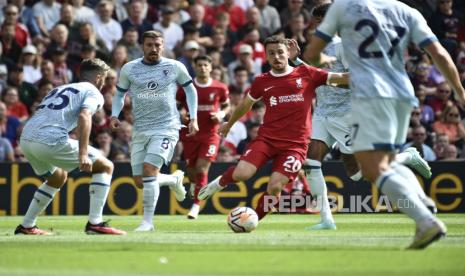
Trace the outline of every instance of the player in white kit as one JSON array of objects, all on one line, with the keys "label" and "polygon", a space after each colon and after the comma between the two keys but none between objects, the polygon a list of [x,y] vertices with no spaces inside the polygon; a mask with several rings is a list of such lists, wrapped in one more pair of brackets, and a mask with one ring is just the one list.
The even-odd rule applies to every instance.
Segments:
[{"label": "player in white kit", "polygon": [[[126,232],[111,227],[102,220],[102,212],[109,192],[113,170],[113,163],[101,155],[99,150],[89,146],[89,137],[92,124],[92,115],[104,105],[104,99],[99,90],[103,84],[109,67],[102,61],[98,59],[89,59],[83,61],[80,66],[80,76],[81,82],[63,85],[56,88],[49,92],[38,107],[33,117],[29,119],[24,128],[21,136],[20,145],[24,154],[37,175],[47,179],[36,191],[22,223],[15,229],[15,234],[38,235],[49,235],[53,233],[39,229],[36,225],[37,216],[48,206],[67,179],[68,172],[77,168],[81,171],[93,173],[89,189],[90,200],[89,219],[84,231],[88,234],[125,234]],[[70,139],[67,133],[76,128],[78,140]]]},{"label": "player in white kit", "polygon": [[[332,86],[321,86],[316,89],[317,102],[312,119],[312,132],[307,159],[304,166],[312,195],[317,198],[318,206],[320,211],[321,221],[307,229],[311,230],[336,229],[336,225],[332,216],[329,204],[326,184],[321,167],[322,161],[333,145],[338,145],[347,174],[353,181],[359,181],[363,177],[351,147],[351,141],[349,115],[351,104],[350,100],[351,96],[351,90]],[[336,59],[325,69],[337,72],[348,72],[349,68],[343,54],[341,39],[337,35],[326,45],[323,54]],[[422,159],[416,148],[408,148],[402,153],[397,154],[395,159],[400,163],[413,167],[425,178],[431,178],[431,171],[426,161]],[[436,207],[434,201],[426,195],[418,180],[413,182],[413,187],[420,198],[432,212],[436,213]],[[318,26],[322,21],[331,4],[327,3],[315,7],[312,13],[312,17]],[[299,64],[303,61],[298,60],[293,63]],[[292,51],[298,53],[298,48]],[[295,44],[290,44],[291,48]]]},{"label": "player in white kit", "polygon": [[197,118],[197,93],[186,68],[183,64],[175,60],[162,57],[164,42],[163,36],[157,31],[146,31],[142,37],[142,45],[144,56],[127,63],[121,69],[117,86],[117,91],[113,98],[112,114],[110,126],[114,129],[119,126],[118,116],[124,104],[124,98],[126,94],[130,97],[134,122],[134,128],[132,140],[131,159],[132,170],[136,186],[143,189],[143,203],[144,213],[142,223],[134,230],[140,232],[154,230],[153,217],[159,194],[160,184],[167,184],[173,190],[178,201],[185,200],[185,192],[182,182],[184,174],[181,170],[171,175],[166,175],[159,172],[162,166],[171,160],[178,139],[181,126],[180,117],[176,103],[176,93],[179,85],[183,86],[190,115],[189,135],[193,135],[198,131]]},{"label": "player in white kit", "polygon": [[449,54],[439,43],[419,12],[398,1],[388,0],[348,0],[344,1],[336,1],[332,4],[305,53],[305,57],[315,65],[325,63],[327,56],[320,54],[326,45],[337,32],[341,36],[344,53],[351,71],[352,106],[350,111],[352,148],[361,167],[363,175],[368,181],[375,182],[379,188],[397,208],[416,222],[416,233],[410,249],[422,249],[446,234],[446,226],[430,212],[417,196],[411,184],[415,177],[409,169],[394,160],[395,150],[405,142],[411,110],[417,103],[412,85],[405,70],[404,61],[404,52],[411,41],[430,54],[434,62],[456,93],[457,99],[461,104],[465,104],[465,92],[460,82],[457,70]]}]

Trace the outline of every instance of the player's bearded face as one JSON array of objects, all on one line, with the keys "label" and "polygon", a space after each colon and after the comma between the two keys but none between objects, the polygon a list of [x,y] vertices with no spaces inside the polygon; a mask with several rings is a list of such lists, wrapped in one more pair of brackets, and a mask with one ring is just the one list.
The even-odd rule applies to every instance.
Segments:
[{"label": "player's bearded face", "polygon": [[142,46],[143,46],[144,58],[145,61],[150,63],[158,61],[161,57],[163,52],[163,47],[164,43],[162,38],[145,38],[145,39]]},{"label": "player's bearded face", "polygon": [[289,52],[286,45],[282,44],[274,43],[272,44],[268,44],[266,47],[266,56],[267,60],[271,67],[273,71],[280,72],[284,72],[287,68],[288,60],[289,56]]}]

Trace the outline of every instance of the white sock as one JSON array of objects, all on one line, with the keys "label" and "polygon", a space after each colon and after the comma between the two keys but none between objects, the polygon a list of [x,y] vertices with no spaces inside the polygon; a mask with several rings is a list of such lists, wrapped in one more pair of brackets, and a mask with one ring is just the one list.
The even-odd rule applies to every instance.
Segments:
[{"label": "white sock", "polygon": [[151,176],[149,177],[143,177],[143,222],[150,224],[153,224],[153,218],[157,203],[159,195],[160,188],[157,180],[157,176]]},{"label": "white sock", "polygon": [[361,170],[360,169],[357,173],[349,177],[354,181],[360,181],[363,177]]},{"label": "white sock", "polygon": [[175,184],[177,180],[177,178],[176,177],[171,175],[172,174],[164,174],[160,173],[157,175],[157,179],[158,181],[159,187],[167,186],[171,186]]},{"label": "white sock", "polygon": [[53,199],[55,194],[60,190],[47,185],[47,182],[44,182],[36,191],[27,211],[25,217],[24,215],[22,226],[28,228],[32,227],[36,225],[37,216],[48,206]]},{"label": "white sock", "polygon": [[403,177],[408,180],[409,183],[417,195],[422,199],[427,197],[422,187],[414,173],[407,167],[401,164],[396,162],[391,162],[391,167],[399,174]]},{"label": "white sock", "polygon": [[89,222],[92,224],[98,224],[103,221],[102,216],[103,209],[107,199],[110,187],[112,175],[105,173],[98,173],[92,175],[92,179],[89,188],[90,201],[89,214]]},{"label": "white sock", "polygon": [[387,196],[393,205],[397,206],[397,208],[418,223],[425,219],[435,219],[431,213],[420,200],[412,188],[411,183],[395,171],[392,169],[381,174],[376,181],[376,184],[381,191]]},{"label": "white sock", "polygon": [[409,152],[403,152],[395,155],[395,161],[402,164],[407,164],[411,162],[412,156]]},{"label": "white sock", "polygon": [[312,195],[317,198],[318,205],[320,208],[320,213],[322,222],[334,223],[328,200],[326,183],[321,169],[321,162],[311,159],[307,159],[305,163],[309,168],[306,171],[307,180],[309,184]]}]

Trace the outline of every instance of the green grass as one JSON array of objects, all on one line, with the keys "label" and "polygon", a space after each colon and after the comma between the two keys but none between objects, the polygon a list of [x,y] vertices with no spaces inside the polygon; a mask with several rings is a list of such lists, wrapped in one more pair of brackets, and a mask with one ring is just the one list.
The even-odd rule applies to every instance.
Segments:
[{"label": "green grass", "polygon": [[[395,214],[368,214],[364,215],[335,215],[338,231],[305,231],[304,227],[316,222],[319,216],[297,215],[271,215],[261,222],[256,232],[248,234],[234,234],[227,228],[225,215],[202,216],[196,221],[189,221],[183,216],[156,216],[157,230],[151,233],[129,233],[125,236],[88,236],[82,231],[87,217],[40,217],[38,225],[45,229],[53,228],[56,235],[49,237],[17,236],[12,235],[15,226],[21,221],[21,217],[0,217],[0,275],[230,275],[388,275],[465,275],[465,215],[449,214],[440,216],[449,228],[448,237],[422,251],[408,251],[403,249],[411,242],[414,231],[414,224],[404,216]],[[138,225],[140,217],[112,217],[112,225],[130,231]]]}]

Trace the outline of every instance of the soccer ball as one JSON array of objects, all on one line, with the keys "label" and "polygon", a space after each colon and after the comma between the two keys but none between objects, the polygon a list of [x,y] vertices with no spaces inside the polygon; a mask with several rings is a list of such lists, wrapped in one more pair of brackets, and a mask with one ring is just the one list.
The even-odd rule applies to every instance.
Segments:
[{"label": "soccer ball", "polygon": [[258,222],[258,217],[255,211],[248,207],[237,207],[232,210],[228,216],[227,221],[229,226],[234,232],[238,233],[245,232],[250,232],[257,228]]}]

